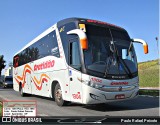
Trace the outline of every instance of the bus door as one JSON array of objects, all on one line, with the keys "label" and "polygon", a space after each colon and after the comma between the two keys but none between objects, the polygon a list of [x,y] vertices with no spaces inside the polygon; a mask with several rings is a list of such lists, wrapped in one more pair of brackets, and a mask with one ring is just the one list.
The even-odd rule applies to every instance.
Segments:
[{"label": "bus door", "polygon": [[81,69],[81,62],[80,53],[79,44],[79,40],[78,38],[74,38],[69,40],[69,66],[70,64],[69,71],[69,79],[70,83],[69,81],[70,93],[71,101],[78,102],[82,102],[82,85],[81,80],[82,76]]}]

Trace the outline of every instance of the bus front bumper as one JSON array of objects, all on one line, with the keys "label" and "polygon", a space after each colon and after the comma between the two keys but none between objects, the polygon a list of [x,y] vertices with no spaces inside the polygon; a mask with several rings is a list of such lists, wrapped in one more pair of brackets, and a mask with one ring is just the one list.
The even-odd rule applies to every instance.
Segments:
[{"label": "bus front bumper", "polygon": [[110,87],[112,88],[108,87],[104,88],[101,90],[88,86],[84,84],[83,87],[83,103],[86,104],[93,104],[104,103],[118,101],[126,100],[131,99],[137,97],[139,91],[139,87],[137,86],[130,86],[114,87]]}]

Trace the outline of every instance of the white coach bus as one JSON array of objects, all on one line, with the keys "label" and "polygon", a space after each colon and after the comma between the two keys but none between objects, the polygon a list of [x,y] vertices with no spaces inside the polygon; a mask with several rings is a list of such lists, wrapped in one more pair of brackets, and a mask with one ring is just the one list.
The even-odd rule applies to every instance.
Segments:
[{"label": "white coach bus", "polygon": [[73,102],[85,104],[93,104],[104,103],[113,101],[117,101],[129,99],[136,97],[138,95],[139,87],[138,70],[137,63],[137,59],[135,51],[133,44],[135,42],[142,43],[144,47],[144,54],[148,53],[148,45],[144,40],[140,39],[130,39],[130,38],[126,30],[118,26],[111,24],[99,21],[87,19],[77,18],[71,18],[60,21],[52,26],[44,32],[34,39],[18,52],[14,56],[13,60],[14,64],[13,73],[14,90],[20,92],[21,96],[24,96],[26,94],[31,94],[43,96],[48,97],[55,99],[57,105],[62,106],[69,102]]}]

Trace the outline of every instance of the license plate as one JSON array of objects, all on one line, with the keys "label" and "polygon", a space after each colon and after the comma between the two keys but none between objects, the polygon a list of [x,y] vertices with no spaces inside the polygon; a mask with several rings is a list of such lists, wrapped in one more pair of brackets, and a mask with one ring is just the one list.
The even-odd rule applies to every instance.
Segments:
[{"label": "license plate", "polygon": [[123,94],[119,94],[121,95],[117,95],[116,94],[115,99],[124,99],[125,97],[125,95]]}]

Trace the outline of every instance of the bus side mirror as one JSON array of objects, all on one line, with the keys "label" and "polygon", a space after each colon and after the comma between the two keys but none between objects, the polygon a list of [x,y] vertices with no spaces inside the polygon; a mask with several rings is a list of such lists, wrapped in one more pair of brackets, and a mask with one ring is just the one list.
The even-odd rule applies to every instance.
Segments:
[{"label": "bus side mirror", "polygon": [[139,39],[132,39],[133,42],[139,43],[143,44],[144,49],[144,53],[147,54],[148,52],[148,46],[147,42],[143,41],[145,40]]},{"label": "bus side mirror", "polygon": [[88,42],[87,37],[84,31],[80,29],[73,29],[75,30],[68,31],[67,34],[77,34],[79,37],[81,46],[83,50],[87,50],[88,48]]}]

